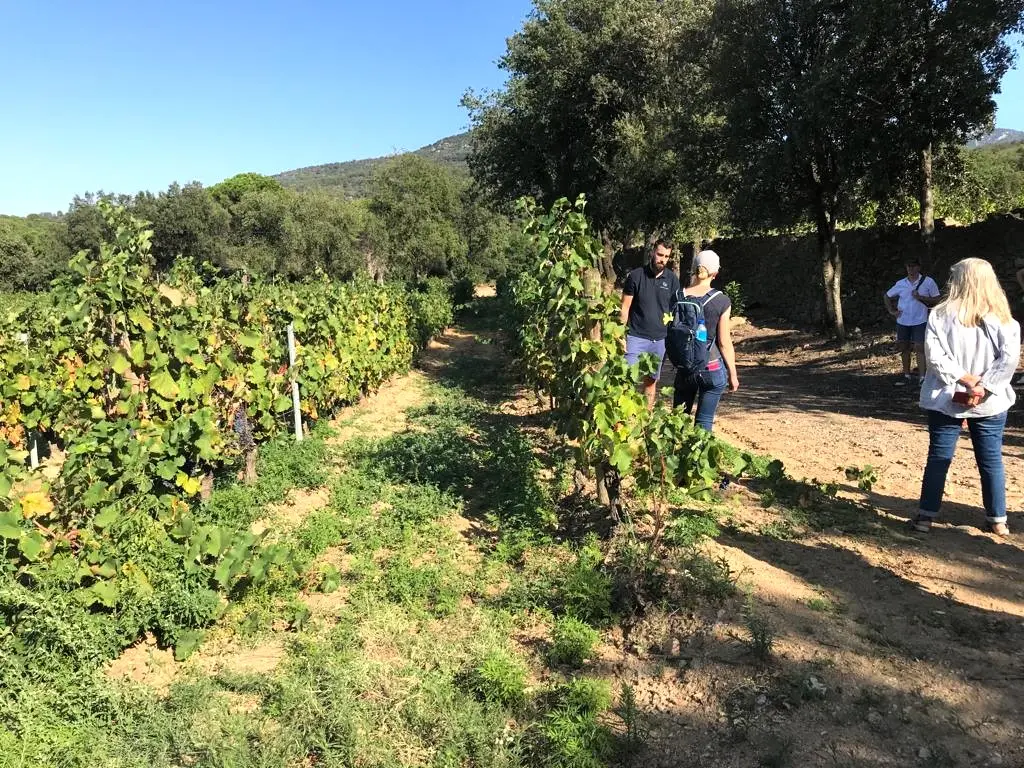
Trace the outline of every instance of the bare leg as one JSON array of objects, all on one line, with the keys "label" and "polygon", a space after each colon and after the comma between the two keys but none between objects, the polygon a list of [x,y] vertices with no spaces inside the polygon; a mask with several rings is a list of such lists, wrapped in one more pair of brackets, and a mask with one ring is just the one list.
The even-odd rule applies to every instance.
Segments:
[{"label": "bare leg", "polygon": [[909,375],[911,370],[912,348],[910,342],[900,342],[900,346],[903,369],[903,375]]},{"label": "bare leg", "polygon": [[914,347],[921,377],[923,378],[927,372],[927,363],[924,344],[915,344]]},{"label": "bare leg", "polygon": [[657,388],[657,382],[654,380],[649,378],[645,378],[643,388],[644,393],[647,399],[648,406],[648,410],[653,410],[655,404]]}]

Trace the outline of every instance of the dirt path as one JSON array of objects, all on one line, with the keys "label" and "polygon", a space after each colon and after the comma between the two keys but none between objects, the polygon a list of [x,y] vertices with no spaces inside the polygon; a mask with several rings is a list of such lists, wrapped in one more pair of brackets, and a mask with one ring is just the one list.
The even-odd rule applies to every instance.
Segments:
[{"label": "dirt path", "polygon": [[[1024,765],[1022,700],[1024,661],[1019,651],[1024,635],[1024,547],[1021,480],[1024,467],[1024,432],[1016,415],[1012,416],[1005,449],[1012,537],[1003,541],[981,531],[980,487],[967,436],[962,439],[947,486],[942,523],[927,536],[910,535],[904,521],[915,513],[928,438],[914,388],[893,388],[898,363],[884,336],[868,337],[841,350],[798,331],[746,325],[737,330],[742,389],[724,400],[715,429],[731,443],[783,460],[790,476],[840,485],[840,495],[864,505],[865,519],[878,510],[884,523],[882,535],[850,535],[831,529],[792,538],[767,534],[778,513],[749,498],[736,501],[738,528],[721,539],[722,552],[772,608],[780,627],[783,655],[791,661],[827,660],[847,687],[859,690],[861,726],[883,738],[887,745],[869,750],[854,731],[846,733],[848,765]],[[880,477],[868,493],[846,478],[845,467],[875,467]],[[822,722],[822,743],[839,736]],[[824,757],[806,764],[830,764]]]}]

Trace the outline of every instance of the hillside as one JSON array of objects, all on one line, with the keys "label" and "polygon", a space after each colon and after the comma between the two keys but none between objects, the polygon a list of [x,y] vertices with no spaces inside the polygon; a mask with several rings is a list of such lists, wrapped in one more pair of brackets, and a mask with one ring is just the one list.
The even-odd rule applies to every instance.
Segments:
[{"label": "hillside", "polygon": [[991,132],[967,143],[968,148],[977,148],[993,146],[1003,146],[1016,143],[1024,142],[1024,131],[1001,128],[996,128]]},{"label": "hillside", "polygon": [[[274,177],[285,186],[297,190],[317,188],[336,192],[350,198],[364,197],[368,192],[369,183],[374,170],[392,157],[381,157],[307,167],[284,172]],[[460,171],[467,171],[466,159],[469,153],[469,139],[471,135],[467,132],[444,138],[412,153],[429,158]]]},{"label": "hillside", "polygon": [[[388,160],[390,156],[311,166],[283,172],[274,177],[287,187],[298,190],[323,189],[335,192],[349,198],[363,197],[367,194],[370,179],[375,169]],[[441,139],[434,143],[416,150],[412,153],[433,159],[462,171],[467,170],[466,160],[470,150],[470,133],[466,132]],[[968,148],[1001,148],[1024,141],[1024,131],[996,128],[990,133],[968,142]]]}]

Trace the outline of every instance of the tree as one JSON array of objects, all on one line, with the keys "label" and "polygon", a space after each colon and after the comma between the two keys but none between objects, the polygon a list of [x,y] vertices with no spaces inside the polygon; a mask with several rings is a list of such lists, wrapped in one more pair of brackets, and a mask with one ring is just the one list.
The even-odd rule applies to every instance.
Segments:
[{"label": "tree", "polygon": [[235,175],[211,187],[210,192],[215,200],[226,207],[238,202],[247,194],[255,192],[278,192],[283,191],[283,187],[276,179],[259,174],[250,172]]},{"label": "tree", "polygon": [[467,277],[475,282],[506,276],[511,260],[524,251],[526,243],[520,227],[515,227],[510,219],[492,208],[477,185],[468,185],[462,193],[462,216],[460,227],[468,249]]},{"label": "tree", "polygon": [[15,231],[11,225],[5,222],[0,222],[0,288],[7,291],[16,290],[32,290],[39,287],[41,283],[36,255],[21,234]]},{"label": "tree", "polygon": [[230,215],[200,183],[194,182],[183,186],[172,182],[167,191],[155,196],[147,192],[139,193],[134,199],[130,209],[134,215],[150,222],[154,233],[152,253],[159,269],[167,269],[181,256],[198,262],[207,261],[222,265],[230,223]]},{"label": "tree", "polygon": [[869,0],[858,4],[861,27],[875,38],[869,45],[875,54],[873,91],[886,97],[886,109],[877,115],[882,119],[875,127],[897,154],[909,178],[915,176],[922,236],[930,244],[934,230],[933,156],[940,145],[960,145],[973,133],[991,124],[995,109],[994,95],[999,91],[1000,82],[1015,60],[1007,35],[1020,30],[1024,13],[1024,0]]},{"label": "tree", "polygon": [[70,253],[64,242],[64,226],[61,218],[39,215],[31,215],[26,217],[0,216],[0,290],[37,291],[46,289],[53,278],[65,271]]},{"label": "tree", "polygon": [[320,191],[313,191],[300,194],[289,193],[289,210],[285,220],[282,247],[282,259],[277,266],[277,273],[294,278],[302,278],[319,269],[336,278],[349,278],[363,266],[359,245],[361,215],[353,204]]},{"label": "tree", "polygon": [[372,178],[369,209],[380,221],[387,240],[387,259],[385,267],[388,274],[414,281],[429,275],[449,275],[465,267],[468,246],[459,228],[462,216],[461,193],[466,182],[456,177],[453,172],[434,162],[412,154],[399,157],[382,167]]},{"label": "tree", "polygon": [[713,29],[716,35],[715,66],[717,90],[726,112],[725,150],[733,169],[732,217],[742,227],[758,229],[792,225],[810,218],[817,231],[827,321],[841,339],[845,336],[841,298],[842,260],[835,235],[839,221],[857,207],[858,196],[873,166],[888,152],[876,129],[885,103],[871,69],[877,52],[868,45],[871,38],[858,29],[855,3],[838,3],[833,0],[719,0]]},{"label": "tree", "polygon": [[64,236],[65,244],[70,253],[76,253],[84,249],[97,254],[102,243],[112,239],[113,235],[97,205],[101,199],[126,208],[132,203],[131,195],[117,195],[101,191],[96,193],[87,192],[81,196],[76,195],[63,219],[65,229]]},{"label": "tree", "polygon": [[474,127],[469,165],[478,183],[498,200],[506,203],[526,194],[536,197],[546,207],[562,196],[573,200],[582,192],[588,196],[588,213],[605,240],[604,272],[610,277],[610,237],[630,238],[637,231],[647,234],[673,225],[687,196],[702,198],[703,187],[686,180],[695,177],[694,162],[705,156],[695,151],[714,121],[708,119],[707,74],[700,62],[704,47],[694,40],[706,21],[710,3],[696,0],[535,0],[535,12],[510,40],[500,66],[510,74],[506,90],[480,97],[468,92],[464,100]]}]

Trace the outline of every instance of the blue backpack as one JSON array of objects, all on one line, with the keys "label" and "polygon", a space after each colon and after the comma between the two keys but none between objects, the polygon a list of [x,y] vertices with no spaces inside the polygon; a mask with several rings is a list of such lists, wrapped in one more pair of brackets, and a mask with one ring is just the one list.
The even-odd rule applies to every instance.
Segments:
[{"label": "blue backpack", "polygon": [[711,291],[703,297],[686,296],[684,290],[678,290],[675,295],[672,308],[672,318],[668,325],[666,343],[666,353],[673,365],[679,370],[694,375],[704,370],[708,364],[710,347],[704,313],[704,308],[708,302],[721,292],[716,290]]}]

